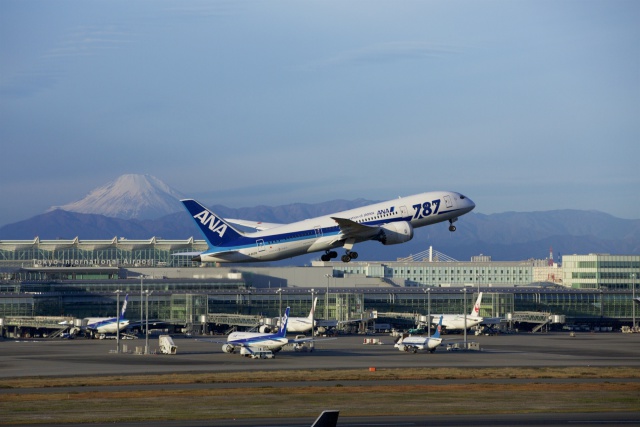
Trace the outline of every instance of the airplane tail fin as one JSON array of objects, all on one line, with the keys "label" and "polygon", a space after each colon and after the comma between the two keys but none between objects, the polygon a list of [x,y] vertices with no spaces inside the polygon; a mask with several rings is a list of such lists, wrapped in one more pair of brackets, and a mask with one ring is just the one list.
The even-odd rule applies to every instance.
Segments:
[{"label": "airplane tail fin", "polygon": [[121,320],[124,319],[127,306],[128,300],[128,294],[127,294],[124,301],[120,315],[120,318]]},{"label": "airplane tail fin", "polygon": [[479,317],[479,313],[482,297],[483,292],[479,292],[478,298],[477,299],[474,305],[470,314],[471,317]]},{"label": "airplane tail fin", "polygon": [[289,315],[290,307],[287,307],[285,311],[284,315],[282,319],[280,328],[277,334],[278,337],[285,337],[286,335],[288,321]]},{"label": "airplane tail fin", "polygon": [[311,427],[336,427],[339,415],[339,410],[324,410],[321,414],[315,421]]},{"label": "airplane tail fin", "polygon": [[191,199],[185,199],[181,201],[189,213],[193,218],[209,245],[217,247],[221,246],[225,243],[235,240],[243,235],[243,233],[235,229],[227,222],[196,201]]},{"label": "airplane tail fin", "polygon": [[440,338],[442,326],[443,316],[440,316],[440,319],[436,329],[436,332],[430,337],[433,338]]},{"label": "airplane tail fin", "polygon": [[313,302],[312,308],[308,316],[308,319],[311,320],[313,315],[314,314],[317,302],[317,298],[316,296]]}]

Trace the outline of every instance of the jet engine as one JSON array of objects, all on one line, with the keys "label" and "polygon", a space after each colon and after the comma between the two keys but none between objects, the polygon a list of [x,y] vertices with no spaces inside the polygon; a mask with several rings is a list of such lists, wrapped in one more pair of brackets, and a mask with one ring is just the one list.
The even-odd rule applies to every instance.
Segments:
[{"label": "jet engine", "polygon": [[407,242],[412,239],[414,234],[413,227],[409,222],[403,221],[398,222],[388,223],[380,226],[380,231],[376,239],[385,245],[393,245]]},{"label": "jet engine", "polygon": [[271,331],[271,330],[270,326],[266,325],[263,325],[259,327],[259,332],[264,333],[270,333]]},{"label": "jet engine", "polygon": [[228,353],[233,353],[234,351],[234,346],[229,344],[224,344],[222,347],[223,352]]}]

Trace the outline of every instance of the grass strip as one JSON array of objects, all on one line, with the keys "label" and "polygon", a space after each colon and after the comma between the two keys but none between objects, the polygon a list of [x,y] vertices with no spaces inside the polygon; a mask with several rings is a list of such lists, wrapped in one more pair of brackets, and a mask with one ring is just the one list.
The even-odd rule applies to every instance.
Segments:
[{"label": "grass strip", "polygon": [[85,376],[37,377],[6,378],[0,380],[0,388],[9,389],[32,388],[96,386],[100,387],[131,385],[195,384],[238,383],[263,383],[270,384],[279,382],[350,381],[403,380],[425,381],[455,379],[465,380],[484,379],[635,379],[640,378],[640,368],[632,367],[546,367],[526,368],[516,367],[494,368],[435,368],[410,368],[380,369],[373,371],[357,369],[257,371],[245,376],[240,376],[235,372],[190,373],[166,374]]},{"label": "grass strip", "polygon": [[[640,411],[640,382],[608,382],[604,380],[596,383],[547,383],[538,380],[527,384],[478,384],[474,383],[447,385],[428,384],[379,386],[373,382],[358,386],[335,386],[331,387],[307,385],[293,388],[274,387],[216,389],[133,391],[107,391],[64,393],[38,393],[20,389],[13,393],[4,393],[0,401],[1,425],[52,423],[123,422],[166,420],[205,420],[264,417],[266,413],[274,417],[314,417],[325,408],[339,409],[342,416],[413,414],[417,415],[482,413],[487,414],[511,413]],[[490,396],[492,404],[478,406],[478,396]]]}]

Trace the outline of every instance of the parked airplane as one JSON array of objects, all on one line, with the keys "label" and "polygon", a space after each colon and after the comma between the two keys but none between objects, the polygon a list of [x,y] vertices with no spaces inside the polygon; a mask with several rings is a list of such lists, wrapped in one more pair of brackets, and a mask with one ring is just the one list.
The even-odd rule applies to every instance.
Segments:
[{"label": "parked airplane", "polygon": [[[468,329],[483,322],[484,318],[479,316],[479,311],[483,293],[480,292],[474,305],[469,315],[461,314],[444,314],[440,316],[443,318],[442,325],[447,331],[452,330],[461,330],[465,329],[465,316],[466,318],[466,328]],[[438,314],[431,319],[435,320]],[[435,321],[431,322],[435,324]]]},{"label": "parked airplane", "polygon": [[[181,201],[200,229],[208,243],[209,250],[199,253],[179,253],[174,255],[193,256],[193,262],[242,262],[273,261],[315,252],[326,252],[320,257],[325,262],[338,256],[334,248],[343,247],[346,251],[340,260],[347,262],[358,257],[358,253],[352,250],[355,244],[370,240],[378,241],[385,245],[405,243],[413,238],[415,228],[446,221],[450,222],[449,231],[455,231],[454,223],[458,218],[474,209],[476,204],[460,193],[439,191],[415,195],[288,224],[278,224],[221,218],[194,200],[186,199]],[[253,228],[256,232],[241,232],[230,224]]]},{"label": "parked airplane", "polygon": [[[305,333],[311,331],[312,325],[312,319],[315,309],[318,297],[316,297],[313,302],[313,305],[309,314],[307,317],[290,317],[288,320],[287,332],[292,333]],[[313,323],[317,323],[315,319]]]},{"label": "parked airplane", "polygon": [[443,315],[441,315],[439,321],[436,333],[429,337],[417,336],[402,337],[395,343],[394,347],[398,348],[401,351],[411,351],[415,353],[419,350],[427,350],[432,354],[442,342],[442,338],[440,337],[443,319]]},{"label": "parked airplane", "polygon": [[116,332],[118,328],[118,322],[121,331],[129,325],[129,321],[124,318],[128,300],[128,294],[125,298],[120,315],[120,320],[114,317],[110,318],[85,318],[83,321],[83,326],[86,321],[86,326],[82,327],[97,334],[117,333]]},{"label": "parked airplane", "polygon": [[290,308],[287,306],[283,319],[282,325],[276,333],[244,332],[234,332],[229,335],[226,342],[204,339],[198,341],[205,341],[223,344],[222,349],[225,353],[233,353],[238,349],[244,349],[245,352],[251,354],[257,351],[263,351],[268,350],[274,352],[279,352],[286,344],[302,344],[318,340],[311,338],[289,339],[286,337]]}]

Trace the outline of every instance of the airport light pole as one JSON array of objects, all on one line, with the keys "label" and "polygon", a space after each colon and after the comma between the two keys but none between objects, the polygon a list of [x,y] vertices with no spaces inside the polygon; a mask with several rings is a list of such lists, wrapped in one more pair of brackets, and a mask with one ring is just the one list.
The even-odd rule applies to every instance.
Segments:
[{"label": "airport light pole", "polygon": [[283,290],[282,288],[278,288],[278,290],[276,291],[279,295],[279,313],[278,311],[279,324],[283,323],[282,322],[282,294]]},{"label": "airport light pole", "polygon": [[120,302],[119,296],[121,292],[121,290],[116,290],[115,292],[117,297],[117,301],[116,328],[116,338],[117,346],[116,353],[119,354],[120,352]]},{"label": "airport light pole", "polygon": [[483,275],[477,275],[476,277],[477,283],[478,293],[480,293],[480,279],[484,279]]},{"label": "airport light pole", "polygon": [[464,296],[464,309],[463,313],[464,317],[464,345],[465,351],[468,347],[467,346],[467,294],[467,290],[465,286],[463,290]]},{"label": "airport light pole", "polygon": [[327,285],[325,297],[325,320],[328,320],[329,318],[328,314],[329,296],[329,283],[331,275],[329,274],[325,274],[325,277],[327,277]]},{"label": "airport light pole", "polygon": [[430,294],[431,292],[431,288],[427,288],[426,290],[428,297],[428,316],[427,314],[428,320],[428,337],[432,336],[431,335],[431,298]]},{"label": "airport light pole", "polygon": [[[311,333],[312,339],[315,335],[315,322],[314,318],[315,314],[313,308],[311,311]],[[314,295],[315,291],[313,287],[310,291],[311,293],[311,299],[312,309],[313,307]]]},{"label": "airport light pole", "polygon": [[149,346],[148,342],[149,338],[149,327],[148,329],[149,323],[149,295],[153,293],[154,292],[147,289],[145,292],[146,294],[146,315],[145,330],[146,334],[145,341],[145,354],[149,354]]},{"label": "airport light pole", "polygon": [[636,325],[635,306],[636,302],[635,301],[635,297],[636,277],[636,273],[632,273],[632,302],[632,329],[635,330]]},{"label": "airport light pole", "polygon": [[143,325],[143,306],[144,302],[143,293],[143,283],[144,275],[141,274],[140,277],[140,328],[142,331]]}]

